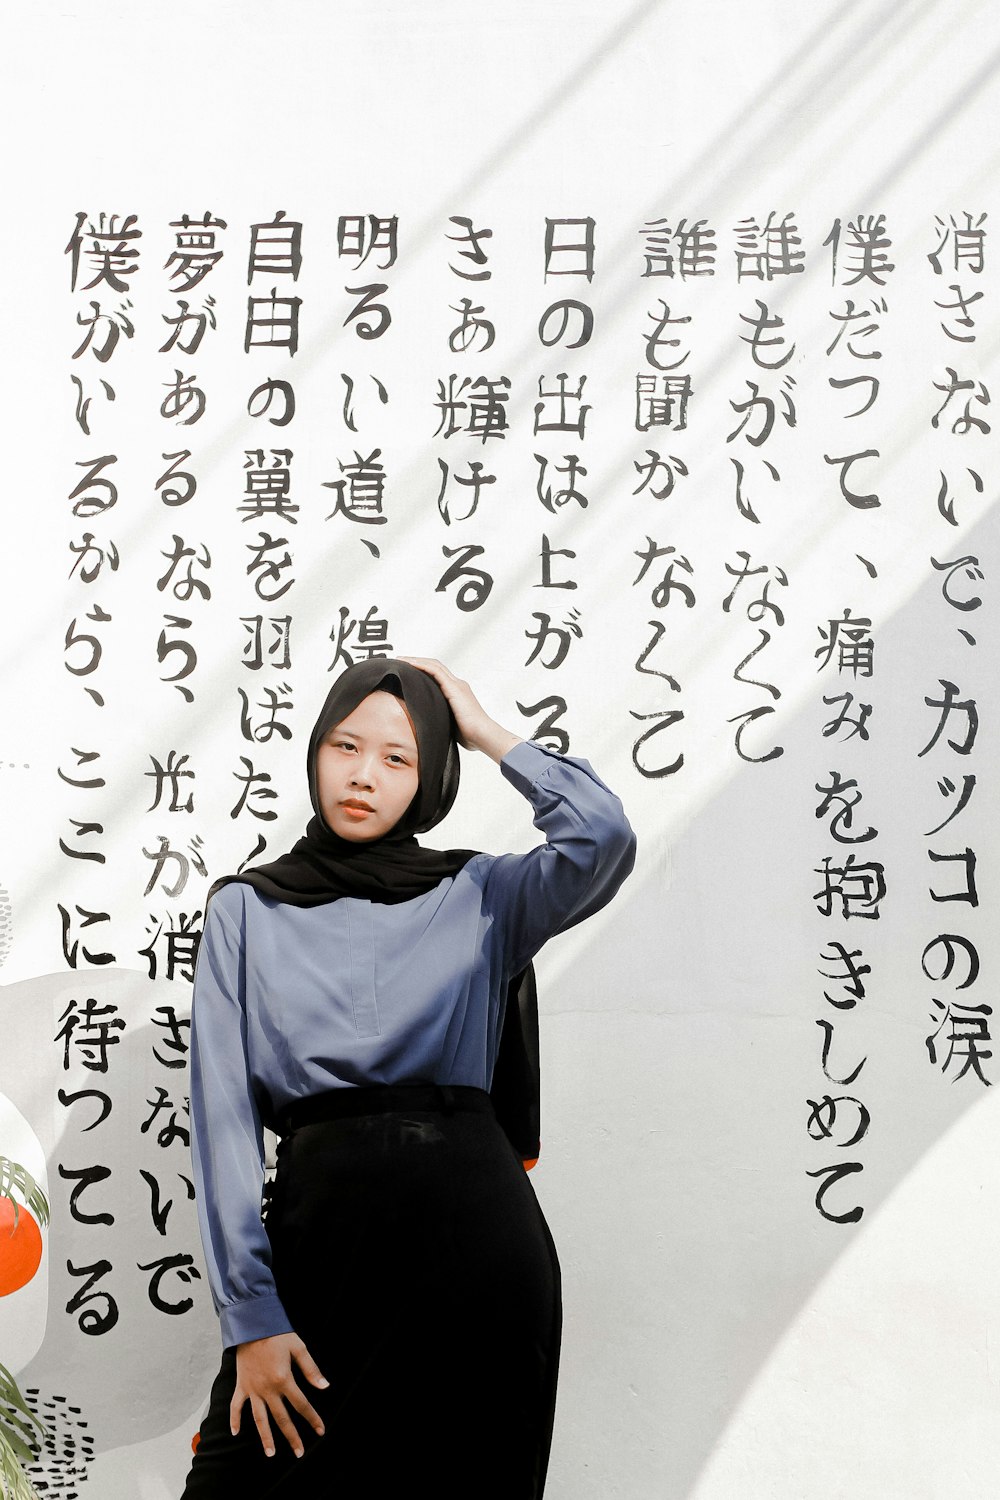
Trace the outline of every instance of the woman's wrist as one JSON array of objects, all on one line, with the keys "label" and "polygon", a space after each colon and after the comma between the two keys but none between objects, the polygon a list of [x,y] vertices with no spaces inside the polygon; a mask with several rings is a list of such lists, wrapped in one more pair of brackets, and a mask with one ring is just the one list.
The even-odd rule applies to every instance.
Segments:
[{"label": "woman's wrist", "polygon": [[482,751],[497,763],[516,745],[522,742],[522,737],[515,734],[491,719],[487,719],[482,728],[476,732],[474,740],[469,747]]}]

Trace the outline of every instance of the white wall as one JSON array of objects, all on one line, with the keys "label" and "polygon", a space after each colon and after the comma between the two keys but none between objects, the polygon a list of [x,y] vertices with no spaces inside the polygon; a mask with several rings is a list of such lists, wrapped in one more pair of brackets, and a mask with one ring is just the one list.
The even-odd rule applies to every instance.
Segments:
[{"label": "white wall", "polygon": [[[45,1400],[79,1408],[51,1422],[71,1456],[38,1471],[108,1500],[178,1494],[218,1347],[205,1283],[169,1274],[162,1288],[191,1311],[167,1315],[150,1304],[143,1264],[198,1252],[182,1142],[141,1130],[157,1088],[184,1093],[155,1021],[188,1005],[188,984],[147,968],[149,938],[201,910],[207,881],[244,860],[262,830],[275,854],[299,835],[305,816],[303,742],[327,687],[339,610],[386,617],[395,651],[438,655],[470,679],[497,718],[528,734],[542,717],[519,709],[561,694],[570,742],[622,796],[641,838],[637,871],[611,909],[543,954],[544,1158],[532,1177],[563,1255],[567,1325],[550,1490],[553,1500],[936,1499],[990,1495],[996,1470],[996,1113],[989,1090],[940,1034],[931,1064],[932,1002],[992,1005],[996,968],[996,405],[997,369],[995,69],[1000,23],[986,2],[550,5],[227,4],[126,8],[95,0],[72,11],[43,2],[8,23],[1,409],[5,417],[3,822],[0,1153],[46,1162],[54,1213],[38,1278],[0,1301],[0,1359]],[[174,219],[208,211],[224,220],[222,261],[186,298],[196,311],[211,293],[218,324],[195,354],[163,352]],[[465,794],[439,836],[451,844],[525,848],[533,836],[521,802],[488,765],[467,760]],[[685,431],[636,430],[636,383],[663,298],[693,386]],[[69,283],[76,213],[137,215],[141,267],[124,294]],[[438,435],[437,384],[451,375],[511,380],[505,439]],[[714,277],[643,277],[643,225],[705,218],[717,245]],[[246,449],[291,448],[296,524],[242,521]],[[737,279],[737,225],[792,214],[805,256],[800,275]],[[379,447],[387,475],[383,526],[362,528],[330,513],[340,464]],[[884,866],[879,920],[821,915],[822,860]],[[301,276],[246,278],[250,228],[282,210],[303,225]],[[243,350],[246,297],[301,295],[299,351]],[[595,276],[543,276],[545,219],[595,219]],[[126,1023],[101,1076],[56,1034],[89,997]],[[846,610],[872,621],[873,675],[817,668],[821,633]],[[245,546],[263,529],[289,538],[296,584],[270,609],[256,598]],[[337,259],[339,215],[398,215],[397,264]],[[532,431],[539,383],[586,375],[586,436]],[[108,1333],[82,1333],[67,1267],[101,1262],[120,1317]],[[246,669],[244,616],[292,614],[291,667]],[[495,581],[483,608],[464,613],[438,584],[452,549],[470,544]],[[210,598],[181,599],[158,587],[175,534],[211,554]],[[920,955],[943,932],[976,945],[982,973],[966,991],[924,975]],[[240,733],[241,696],[288,688],[293,739],[250,742]],[[136,328],[103,366],[78,348],[91,297],[120,306]],[[538,318],[561,297],[588,303],[596,326],[586,349],[542,348]],[[815,810],[834,770],[864,793],[850,833],[876,828],[872,841],[839,845]],[[535,456],[580,456],[588,505],[541,506]],[[156,641],[170,613],[198,652],[191,703],[161,677]],[[495,474],[473,517],[443,522],[439,462]],[[884,213],[891,272],[852,282],[850,223]],[[152,767],[175,751],[195,773],[192,813],[151,809]],[[67,498],[91,461],[113,452],[117,505],[86,520]],[[571,607],[582,632],[557,670],[527,661],[536,611],[560,625]],[[274,778],[276,823],[232,816],[242,755]],[[867,993],[852,1010],[820,969],[831,942],[863,951]],[[385,281],[392,328],[365,342],[345,323],[358,285]],[[459,280],[452,214],[489,228],[489,281]],[[104,657],[90,677],[66,672],[65,636],[99,603]],[[268,376],[294,384],[297,414],[284,429],[247,415],[248,394]],[[780,371],[755,368],[746,336],[760,300],[783,321]],[[74,936],[115,963],[65,965],[58,905],[110,913]],[[973,229],[986,213],[985,263],[928,260],[950,220]],[[962,713],[928,752],[944,681],[979,709],[977,742],[961,756]],[[489,352],[451,352],[447,341],[466,295],[497,327]],[[155,486],[169,454],[186,449],[199,491],[185,506],[165,507]],[[204,417],[188,427],[159,413],[178,367],[206,392]],[[87,531],[119,548],[120,568],[84,583],[69,547]],[[778,406],[764,445],[734,436],[750,380]],[[685,758],[677,774],[643,778],[631,747],[665,709],[684,713],[639,755]],[[858,1109],[843,1103],[826,1141],[810,1138],[808,1100],[858,1098],[871,1128],[851,1147]],[[145,896],[160,838],[207,867],[170,896],[177,865]],[[634,492],[649,448],[686,466],[670,497]],[[830,1223],[817,1212],[815,1171],[845,1160],[861,1165],[824,1200],[830,1212],[864,1209],[857,1223]],[[823,733],[846,690],[872,706],[868,739]],[[68,1169],[111,1168],[79,1201],[116,1222],[83,1225],[70,1214]],[[826,354],[848,298],[881,327]],[[848,505],[830,458],[876,449],[848,478],[879,505]],[[577,555],[552,566],[576,591],[540,588],[542,538]],[[975,851],[979,904],[931,897],[962,892],[965,849]],[[652,595],[671,559],[695,601]],[[113,1108],[91,1131],[95,1103],[57,1098],[97,1084]],[[937,564],[967,558],[951,592],[974,610],[949,606]],[[950,369],[972,382],[932,425]],[[174,1205],[158,1233],[145,1170]],[[89,437],[75,421],[75,373],[91,398]],[[747,618],[764,578],[782,614]],[[743,551],[756,569],[723,611]],[[833,1023],[828,1069],[845,1087],[823,1078],[821,1020]],[[345,373],[353,379],[357,433],[344,427]],[[647,543],[673,548],[635,582]],[[734,457],[757,520],[738,513]],[[960,286],[973,326],[941,307]],[[954,524],[937,506],[942,474],[954,499]],[[971,801],[940,833],[944,821],[972,775]],[[824,241],[841,220],[838,272]],[[106,862],[68,858],[58,840]]]}]

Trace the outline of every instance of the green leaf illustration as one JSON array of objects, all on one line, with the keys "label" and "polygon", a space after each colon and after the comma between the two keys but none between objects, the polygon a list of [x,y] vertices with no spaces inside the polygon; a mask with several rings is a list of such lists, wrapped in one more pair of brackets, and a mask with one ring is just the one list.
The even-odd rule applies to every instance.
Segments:
[{"label": "green leaf illustration", "polygon": [[14,1378],[4,1365],[0,1364],[0,1495],[3,1500],[39,1500],[37,1493],[21,1466],[21,1462],[32,1464],[37,1455],[30,1444],[47,1433],[46,1427],[26,1404]]},{"label": "green leaf illustration", "polygon": [[46,1196],[35,1180],[22,1165],[0,1154],[0,1199],[8,1199],[13,1202],[15,1211],[14,1224],[18,1223],[20,1206],[14,1192],[19,1193],[42,1227],[48,1223],[50,1215],[49,1203]]}]

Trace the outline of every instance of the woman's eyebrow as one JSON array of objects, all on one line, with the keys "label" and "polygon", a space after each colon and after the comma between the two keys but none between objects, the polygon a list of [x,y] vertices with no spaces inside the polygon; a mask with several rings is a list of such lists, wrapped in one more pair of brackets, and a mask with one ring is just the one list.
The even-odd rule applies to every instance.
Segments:
[{"label": "woman's eyebrow", "polygon": [[[412,755],[417,752],[415,745],[401,742],[387,741],[382,743],[382,748],[400,750]],[[361,744],[365,742],[364,736],[350,731],[334,729],[330,731],[330,736],[354,740]]]}]

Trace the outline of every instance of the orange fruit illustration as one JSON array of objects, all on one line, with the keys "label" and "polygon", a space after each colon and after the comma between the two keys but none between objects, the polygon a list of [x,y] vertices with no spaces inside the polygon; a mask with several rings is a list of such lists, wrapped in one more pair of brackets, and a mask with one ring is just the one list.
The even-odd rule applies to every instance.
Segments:
[{"label": "orange fruit illustration", "polygon": [[31,1280],[40,1265],[42,1253],[42,1237],[37,1221],[25,1206],[18,1204],[15,1223],[15,1204],[8,1198],[0,1198],[0,1296],[7,1295],[18,1290]]}]

